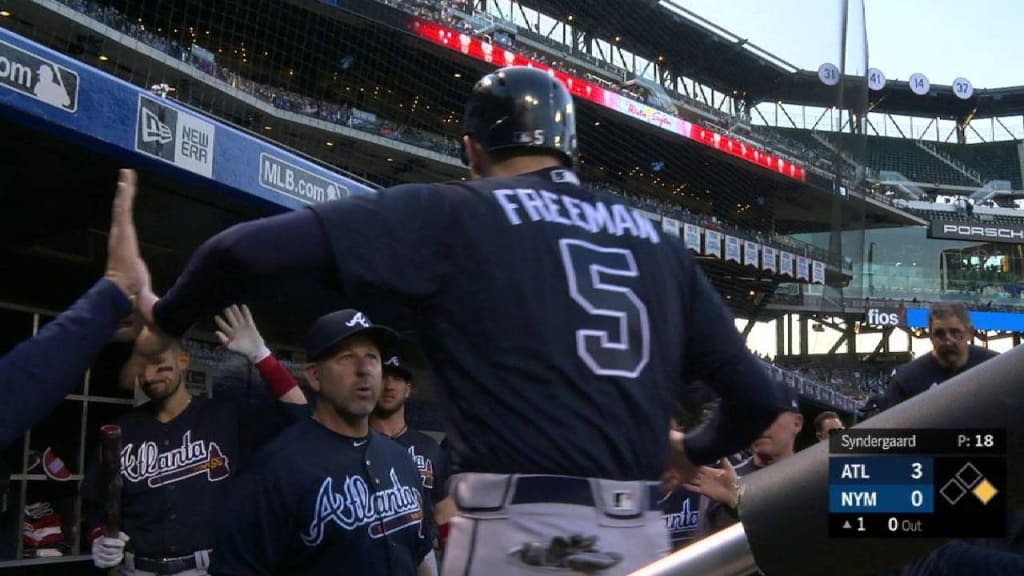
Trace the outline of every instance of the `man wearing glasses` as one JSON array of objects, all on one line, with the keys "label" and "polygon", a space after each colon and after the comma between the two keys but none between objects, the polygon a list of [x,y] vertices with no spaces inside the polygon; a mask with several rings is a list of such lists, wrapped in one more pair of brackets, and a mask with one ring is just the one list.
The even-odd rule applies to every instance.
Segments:
[{"label": "man wearing glasses", "polygon": [[970,343],[975,333],[968,309],[962,302],[940,302],[931,305],[929,311],[929,335],[933,348],[931,353],[899,367],[893,371],[886,391],[879,406],[885,410],[913,397],[997,355],[997,353]]}]

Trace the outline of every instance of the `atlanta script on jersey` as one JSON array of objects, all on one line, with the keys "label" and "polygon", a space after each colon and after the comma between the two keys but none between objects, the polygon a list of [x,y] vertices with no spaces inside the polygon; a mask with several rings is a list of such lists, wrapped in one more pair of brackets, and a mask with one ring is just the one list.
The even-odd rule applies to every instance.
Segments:
[{"label": "atlanta script on jersey", "polygon": [[434,469],[432,461],[426,455],[416,454],[416,446],[409,446],[408,451],[417,467],[421,480],[422,487],[428,490],[433,489],[435,482]]},{"label": "atlanta script on jersey", "polygon": [[371,430],[368,438],[354,439],[338,435],[313,419],[298,424],[279,435],[239,479],[227,502],[223,525],[210,573],[263,575],[276,574],[332,575],[340,573],[370,575],[412,574],[431,548],[434,536],[431,524],[423,521],[419,476],[407,450],[389,438]]},{"label": "atlanta script on jersey", "polygon": [[419,526],[423,516],[419,491],[415,486],[403,486],[393,467],[389,475],[390,487],[380,491],[373,492],[362,475],[348,476],[339,484],[340,490],[336,491],[332,477],[325,478],[320,486],[314,508],[312,521],[302,535],[303,543],[308,546],[317,546],[322,542],[327,525],[333,524],[345,530],[364,529],[370,538],[379,538],[409,526]]},{"label": "atlanta script on jersey", "polygon": [[122,448],[120,457],[123,478],[130,483],[145,482],[150,487],[157,487],[205,474],[207,480],[213,482],[222,480],[230,476],[230,461],[215,441],[192,440],[192,431],[188,430],[182,436],[180,444],[169,450],[162,452],[156,442],[146,441],[137,446],[131,442]]}]

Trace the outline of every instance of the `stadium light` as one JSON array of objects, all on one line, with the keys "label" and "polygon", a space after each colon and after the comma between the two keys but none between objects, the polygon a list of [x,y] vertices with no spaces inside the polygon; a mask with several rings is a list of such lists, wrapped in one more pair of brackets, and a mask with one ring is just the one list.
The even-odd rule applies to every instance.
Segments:
[{"label": "stadium light", "polygon": [[0,10],[0,17],[10,17],[12,13],[6,10],[2,10],[1,12]]}]

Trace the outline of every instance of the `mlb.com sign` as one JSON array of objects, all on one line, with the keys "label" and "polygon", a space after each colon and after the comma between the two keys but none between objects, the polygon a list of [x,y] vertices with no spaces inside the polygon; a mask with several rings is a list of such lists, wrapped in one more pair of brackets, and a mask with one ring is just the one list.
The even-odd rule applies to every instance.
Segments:
[{"label": "mlb.com sign", "polygon": [[320,203],[335,200],[349,196],[349,189],[339,182],[332,181],[315,173],[267,153],[261,153],[259,179],[260,185],[276,192],[287,195],[308,203]]},{"label": "mlb.com sign", "polygon": [[898,326],[900,322],[900,314],[896,311],[891,311],[872,308],[867,311],[866,316],[866,324],[870,326],[879,326],[883,327]]},{"label": "mlb.com sign", "polygon": [[0,86],[12,90],[59,109],[69,112],[76,112],[79,93],[79,77],[75,72],[54,62],[10,44],[0,41]]}]

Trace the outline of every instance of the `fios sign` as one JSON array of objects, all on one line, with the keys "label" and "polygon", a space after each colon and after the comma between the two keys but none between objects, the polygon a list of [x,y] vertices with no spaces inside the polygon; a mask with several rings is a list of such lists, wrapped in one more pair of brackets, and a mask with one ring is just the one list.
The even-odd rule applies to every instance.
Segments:
[{"label": "fios sign", "polygon": [[866,324],[873,326],[881,326],[885,327],[890,326],[897,326],[899,323],[899,313],[895,311],[888,311],[872,308],[867,311],[866,318]]}]

